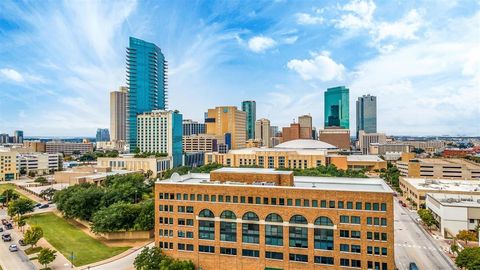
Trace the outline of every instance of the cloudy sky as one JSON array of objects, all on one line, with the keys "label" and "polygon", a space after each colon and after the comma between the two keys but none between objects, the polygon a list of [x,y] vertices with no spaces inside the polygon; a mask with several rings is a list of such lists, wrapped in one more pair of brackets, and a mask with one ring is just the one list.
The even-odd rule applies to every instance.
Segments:
[{"label": "cloudy sky", "polygon": [[480,135],[480,6],[478,1],[433,0],[429,1],[278,1],[101,1],[4,1],[0,1],[0,133],[23,129],[26,135],[93,136],[97,127],[109,127],[109,92],[125,84],[125,49],[130,35],[156,43],[162,50],[169,62],[169,108],[181,110],[185,117],[201,121],[206,110],[217,105],[239,105],[243,99],[257,100],[257,118],[267,117],[277,126],[287,125],[298,115],[311,114],[316,127],[323,127],[323,93],[327,87],[346,85],[350,90],[350,115],[352,131],[355,124],[355,99],[362,94],[376,94],[378,105],[378,130],[391,135]]}]

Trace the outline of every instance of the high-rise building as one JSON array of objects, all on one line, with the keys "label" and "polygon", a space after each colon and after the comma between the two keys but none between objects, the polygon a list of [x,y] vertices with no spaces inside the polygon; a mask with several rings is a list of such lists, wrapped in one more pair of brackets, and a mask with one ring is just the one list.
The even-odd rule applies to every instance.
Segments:
[{"label": "high-rise building", "polygon": [[349,129],[349,89],[344,86],[337,86],[339,87],[328,88],[324,95],[324,127],[339,127]]},{"label": "high-rise building", "polygon": [[126,141],[127,104],[128,92],[128,87],[120,87],[118,91],[112,91],[110,94],[110,123],[111,141]]},{"label": "high-rise building", "polygon": [[236,106],[221,106],[214,109],[208,109],[205,120],[206,128],[206,134],[212,135],[216,136],[220,151],[220,145],[226,145],[228,149],[235,149],[244,148],[247,140],[246,133],[246,112],[238,110]]},{"label": "high-rise building", "polygon": [[109,130],[106,128],[98,128],[96,134],[96,141],[99,142],[103,142],[110,141],[110,137]]},{"label": "high-rise building", "polygon": [[370,154],[370,144],[372,143],[376,143],[385,144],[387,140],[387,136],[383,133],[365,133],[365,131],[361,130],[359,132],[358,143],[360,151],[364,154]]},{"label": "high-rise building", "polygon": [[164,110],[167,106],[167,63],[160,48],[154,44],[136,38],[130,37],[126,55],[127,63],[128,102],[127,131],[127,140],[131,152],[137,148],[137,115],[154,110]]},{"label": "high-rise building", "polygon": [[255,137],[255,132],[256,112],[256,102],[254,101],[243,101],[242,104],[242,111],[246,112],[246,125],[247,139],[254,139]]},{"label": "high-rise building", "polygon": [[181,166],[183,149],[182,142],[182,115],[177,111],[154,110],[150,112],[145,112],[137,116],[138,127],[137,134],[137,146],[141,152],[145,152],[162,153],[167,154],[173,158],[173,167]]},{"label": "high-rise building", "polygon": [[377,133],[377,114],[376,97],[369,95],[364,95],[358,98],[356,102],[356,135],[358,140],[359,132],[360,130],[364,130],[367,133]]},{"label": "high-rise building", "polygon": [[313,130],[312,121],[312,117],[309,115],[303,115],[298,117],[298,123],[300,126],[300,139],[312,139],[312,128]]},{"label": "high-rise building", "polygon": [[205,134],[205,125],[204,123],[200,123],[196,121],[194,121],[190,119],[184,119],[183,122],[183,136],[197,135],[201,134]]},{"label": "high-rise building", "polygon": [[23,143],[24,135],[23,136],[23,131],[19,130],[15,130],[14,133],[14,143],[20,144]]},{"label": "high-rise building", "polygon": [[5,144],[9,143],[9,135],[5,133],[1,133],[3,134],[0,134],[0,144]]},{"label": "high-rise building", "polygon": [[319,131],[319,140],[333,145],[343,150],[350,150],[350,130],[348,129],[334,128],[327,128],[329,129],[324,129]]},{"label": "high-rise building", "polygon": [[261,144],[261,146],[270,147],[271,147],[271,139],[272,135],[270,132],[271,130],[270,125],[270,121],[267,119],[264,118],[257,120],[255,124],[255,139],[260,140]]},{"label": "high-rise building", "polygon": [[296,123],[292,123],[289,127],[283,127],[282,130],[282,142],[286,142],[288,141],[300,139],[300,124]]}]

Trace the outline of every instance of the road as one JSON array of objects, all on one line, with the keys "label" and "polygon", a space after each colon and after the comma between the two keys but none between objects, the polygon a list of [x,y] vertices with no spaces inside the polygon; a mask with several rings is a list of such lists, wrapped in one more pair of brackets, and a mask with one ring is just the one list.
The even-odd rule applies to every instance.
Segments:
[{"label": "road", "polygon": [[424,229],[417,224],[416,220],[417,216],[409,210],[401,206],[395,197],[394,203],[395,229],[395,258],[397,266],[399,270],[409,270],[409,262],[415,262],[420,270],[444,270],[457,269],[452,262],[444,253],[441,246],[441,242],[432,238]]},{"label": "road", "polygon": [[[143,249],[143,246],[136,251],[126,256],[114,261],[94,267],[87,268],[90,270],[129,270],[134,269],[133,263],[135,258]],[[152,244],[146,245],[149,247],[153,247],[155,243],[150,243]]]}]

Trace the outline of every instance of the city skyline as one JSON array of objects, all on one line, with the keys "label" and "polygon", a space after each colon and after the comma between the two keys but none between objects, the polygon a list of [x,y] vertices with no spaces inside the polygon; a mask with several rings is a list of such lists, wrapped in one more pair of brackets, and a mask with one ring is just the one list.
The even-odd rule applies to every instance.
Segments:
[{"label": "city skyline", "polygon": [[[480,80],[478,43],[478,3],[468,2],[446,4],[433,7],[422,1],[413,8],[407,4],[364,1],[314,3],[310,2],[295,3],[284,1],[258,4],[254,2],[197,4],[191,9],[179,2],[140,2],[91,2],[86,4],[67,2],[58,4],[2,2],[0,12],[0,37],[9,41],[0,45],[0,63],[0,133],[20,129],[28,135],[48,136],[94,136],[96,128],[109,126],[109,92],[125,84],[125,51],[130,35],[154,43],[161,48],[169,64],[169,108],[179,110],[187,118],[203,121],[203,113],[209,108],[226,105],[241,107],[241,100],[255,100],[257,104],[257,118],[268,118],[274,126],[288,126],[292,118],[311,113],[314,127],[323,128],[323,94],[327,88],[343,85],[350,89],[350,108],[354,108],[356,98],[368,93],[378,97],[378,131],[393,135],[480,135],[478,120],[480,97],[478,89]],[[350,110],[350,131],[355,129],[355,110]],[[168,16],[156,19],[156,12]],[[74,36],[70,29],[78,29]]]}]

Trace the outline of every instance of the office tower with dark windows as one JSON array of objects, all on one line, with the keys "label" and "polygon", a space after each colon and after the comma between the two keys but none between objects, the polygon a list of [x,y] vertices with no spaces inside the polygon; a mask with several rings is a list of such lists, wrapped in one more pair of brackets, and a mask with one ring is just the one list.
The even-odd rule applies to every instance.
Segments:
[{"label": "office tower with dark windows", "polygon": [[111,141],[125,141],[126,139],[127,101],[128,93],[128,87],[120,87],[118,91],[112,91],[110,94],[110,123]]},{"label": "office tower with dark windows", "polygon": [[250,139],[254,139],[255,137],[255,132],[256,112],[256,102],[254,101],[243,101],[242,104],[242,111],[246,112],[247,116],[246,117],[246,124],[247,140]]},{"label": "office tower with dark windows", "polygon": [[160,48],[154,44],[136,38],[130,37],[126,55],[127,69],[128,97],[127,135],[127,142],[129,145],[130,151],[134,151],[137,147],[137,115],[154,110],[163,110],[167,108],[167,62]]},{"label": "office tower with dark windows", "polygon": [[96,142],[105,142],[110,141],[110,137],[109,130],[106,128],[98,128],[96,134]]},{"label": "office tower with dark windows", "polygon": [[324,128],[333,127],[339,127],[349,129],[349,89],[344,86],[337,86],[339,87],[328,88],[324,95]]},{"label": "office tower with dark windows", "polygon": [[183,136],[197,135],[201,134],[205,134],[205,123],[200,123],[196,121],[194,121],[190,119],[184,119],[183,122]]},{"label": "office tower with dark windows", "polygon": [[15,130],[14,133],[14,143],[23,143],[24,138],[23,131],[21,130]]},{"label": "office tower with dark windows", "polygon": [[356,102],[356,135],[358,140],[359,135],[359,131],[362,130],[366,133],[377,133],[377,113],[376,96],[366,95],[362,95],[364,96],[358,98]]}]

